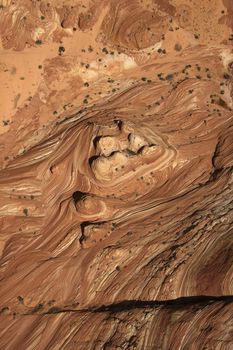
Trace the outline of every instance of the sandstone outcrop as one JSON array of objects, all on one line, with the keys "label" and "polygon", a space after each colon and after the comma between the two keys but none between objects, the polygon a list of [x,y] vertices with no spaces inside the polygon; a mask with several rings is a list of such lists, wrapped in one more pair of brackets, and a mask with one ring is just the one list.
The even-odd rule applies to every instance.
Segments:
[{"label": "sandstone outcrop", "polygon": [[169,350],[232,349],[233,345],[233,209],[233,21],[232,1],[130,0],[42,1],[0,1],[0,24],[1,46],[0,69],[1,82],[0,161],[0,349],[62,349],[156,349]]}]

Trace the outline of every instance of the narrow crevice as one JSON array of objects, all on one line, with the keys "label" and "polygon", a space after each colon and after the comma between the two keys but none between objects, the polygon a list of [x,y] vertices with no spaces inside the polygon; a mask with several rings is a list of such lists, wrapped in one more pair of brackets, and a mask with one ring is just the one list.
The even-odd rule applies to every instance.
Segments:
[{"label": "narrow crevice", "polygon": [[103,305],[95,308],[91,308],[87,311],[96,312],[119,312],[134,309],[141,308],[139,309],[148,308],[156,308],[160,306],[171,307],[169,306],[180,307],[198,304],[207,304],[215,302],[219,302],[222,301],[226,303],[233,302],[233,296],[208,296],[200,295],[202,296],[181,297],[181,298],[165,300],[143,301],[145,300],[130,300],[108,305]]},{"label": "narrow crevice", "polygon": [[84,241],[86,237],[85,236],[85,227],[92,225],[98,226],[99,225],[105,224],[107,222],[105,221],[85,221],[80,224],[81,233],[81,237],[79,239],[80,245]]},{"label": "narrow crevice", "polygon": [[212,159],[212,165],[214,169],[214,171],[219,170],[223,170],[221,169],[216,169],[216,165],[215,163],[217,156],[218,158],[220,147],[220,141],[218,141],[215,147],[214,154],[213,152]]},{"label": "narrow crevice", "polygon": [[100,313],[104,312],[115,313],[122,312],[130,310],[139,309],[151,309],[160,307],[171,308],[183,308],[191,306],[206,305],[217,302],[233,303],[233,295],[219,296],[211,296],[199,295],[201,296],[181,297],[176,299],[162,300],[128,300],[117,303],[107,305],[95,306],[88,308],[78,309],[57,307],[53,307],[46,312],[39,312],[39,314],[48,314],[67,313],[71,312],[82,313],[88,313],[86,312],[95,313]]},{"label": "narrow crevice", "polygon": [[91,166],[94,161],[99,158],[99,155],[95,155],[91,157],[90,157],[88,161],[90,166]]},{"label": "narrow crevice", "polygon": [[96,149],[99,141],[102,137],[101,134],[100,136],[96,136],[93,140],[93,144],[95,149]]},{"label": "narrow crevice", "polygon": [[84,233],[85,227],[93,224],[93,222],[89,221],[85,221],[80,224],[81,233],[81,237],[79,239],[80,244],[82,245],[82,243],[85,239],[85,235]]}]

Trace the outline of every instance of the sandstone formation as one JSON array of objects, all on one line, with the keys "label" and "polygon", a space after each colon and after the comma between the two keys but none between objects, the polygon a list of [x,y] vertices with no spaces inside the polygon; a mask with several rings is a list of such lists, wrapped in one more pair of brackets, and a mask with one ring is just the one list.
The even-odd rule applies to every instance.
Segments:
[{"label": "sandstone formation", "polygon": [[0,0],[0,31],[1,41],[0,74],[1,79],[0,126],[0,349],[7,350],[89,350],[93,349],[198,350],[233,349],[233,107],[233,4],[231,0],[68,0]]}]

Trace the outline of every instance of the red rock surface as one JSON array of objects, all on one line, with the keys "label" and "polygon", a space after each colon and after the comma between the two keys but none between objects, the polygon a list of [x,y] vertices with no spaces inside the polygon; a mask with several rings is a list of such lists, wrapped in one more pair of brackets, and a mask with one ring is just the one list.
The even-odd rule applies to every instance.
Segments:
[{"label": "red rock surface", "polygon": [[0,128],[0,349],[53,349],[77,350],[102,349],[220,350],[233,348],[233,246],[232,229],[233,137],[233,10],[232,1],[130,0],[57,1],[1,0],[0,5],[0,29],[1,41],[0,74],[1,81]]}]

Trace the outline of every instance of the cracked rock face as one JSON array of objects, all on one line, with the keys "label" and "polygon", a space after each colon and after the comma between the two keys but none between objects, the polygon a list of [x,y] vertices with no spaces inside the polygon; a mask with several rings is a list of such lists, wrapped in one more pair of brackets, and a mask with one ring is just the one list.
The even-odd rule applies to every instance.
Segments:
[{"label": "cracked rock face", "polygon": [[0,158],[0,349],[13,350],[75,349],[186,350],[233,349],[233,200],[233,9],[231,0],[196,1],[166,0],[111,0],[49,1],[0,1],[0,31],[1,41],[0,74],[1,79]]}]

